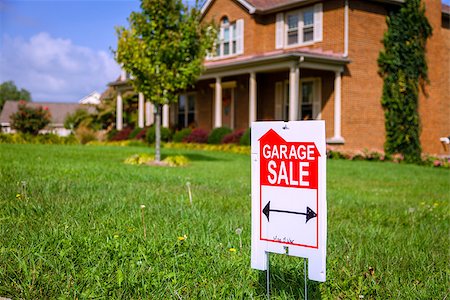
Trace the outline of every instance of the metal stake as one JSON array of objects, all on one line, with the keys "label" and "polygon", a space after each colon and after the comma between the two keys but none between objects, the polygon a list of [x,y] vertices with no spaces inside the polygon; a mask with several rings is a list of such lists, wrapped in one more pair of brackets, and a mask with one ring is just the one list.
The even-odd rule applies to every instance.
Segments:
[{"label": "metal stake", "polygon": [[270,265],[269,256],[269,252],[266,252],[267,262],[266,279],[267,298],[267,300],[270,300],[270,274],[269,269]]},{"label": "metal stake", "polygon": [[304,258],[304,275],[305,291],[305,300],[307,300],[307,274],[306,276],[307,272],[307,265],[306,258]]}]

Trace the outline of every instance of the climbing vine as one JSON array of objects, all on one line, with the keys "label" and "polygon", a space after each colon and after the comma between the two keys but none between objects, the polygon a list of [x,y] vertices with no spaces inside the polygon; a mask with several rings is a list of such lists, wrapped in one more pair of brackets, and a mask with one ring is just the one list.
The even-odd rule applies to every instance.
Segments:
[{"label": "climbing vine", "polygon": [[422,5],[420,0],[406,0],[405,4],[399,9],[390,13],[386,20],[388,28],[383,39],[384,49],[380,52],[378,60],[379,72],[384,80],[382,98],[381,102],[385,113],[385,124],[386,134],[385,151],[390,154],[398,153],[403,155],[407,162],[419,162],[421,157],[420,132],[420,120],[418,111],[419,87],[423,90],[428,81],[426,55],[426,42],[432,33],[432,29],[425,15],[425,9]]}]

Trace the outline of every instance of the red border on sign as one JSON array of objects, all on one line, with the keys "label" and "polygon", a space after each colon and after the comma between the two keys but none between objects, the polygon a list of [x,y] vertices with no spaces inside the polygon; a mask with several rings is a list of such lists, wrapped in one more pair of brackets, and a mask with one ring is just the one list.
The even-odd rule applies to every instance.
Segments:
[{"label": "red border on sign", "polygon": [[319,182],[317,183],[316,196],[316,209],[317,213],[316,218],[316,245],[310,245],[293,243],[289,243],[275,240],[267,239],[262,237],[262,186],[264,186],[260,184],[260,206],[259,210],[260,214],[260,240],[265,241],[277,243],[281,244],[299,246],[309,248],[318,249],[319,227],[319,200],[318,202],[319,194]]}]

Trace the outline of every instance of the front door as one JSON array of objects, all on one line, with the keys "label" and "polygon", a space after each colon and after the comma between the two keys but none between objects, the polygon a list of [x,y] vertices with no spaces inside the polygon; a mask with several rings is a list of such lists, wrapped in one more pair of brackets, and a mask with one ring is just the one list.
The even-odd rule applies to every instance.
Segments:
[{"label": "front door", "polygon": [[232,129],[234,128],[234,88],[224,88],[222,91],[222,126],[225,127]]}]

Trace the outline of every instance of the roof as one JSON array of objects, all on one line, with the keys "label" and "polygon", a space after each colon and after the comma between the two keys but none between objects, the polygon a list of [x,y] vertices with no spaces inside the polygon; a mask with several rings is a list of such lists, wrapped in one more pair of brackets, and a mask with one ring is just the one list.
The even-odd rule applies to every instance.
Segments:
[{"label": "roof", "polygon": [[[265,14],[272,13],[291,8],[300,5],[304,5],[316,2],[320,0],[229,0],[234,1],[240,4],[251,14]],[[215,0],[206,0],[201,9],[202,14],[204,14],[212,4]],[[402,4],[406,0],[371,0],[374,1],[381,2],[391,4]]]},{"label": "roof", "polygon": [[[35,108],[39,106],[47,107],[51,114],[51,124],[64,124],[65,119],[67,115],[72,113],[79,109],[86,109],[88,112],[93,113],[95,109],[94,107],[86,105],[82,105],[77,103],[62,103],[40,102],[27,102],[27,106],[33,107]],[[10,123],[10,116],[18,110],[19,101],[15,101],[7,100],[4,105],[2,111],[0,114],[0,124]]]},{"label": "roof", "polygon": [[306,68],[310,67],[314,64],[322,66],[324,70],[338,70],[350,62],[348,58],[343,57],[343,55],[338,53],[334,53],[330,51],[324,51],[320,49],[304,49],[300,50],[278,50],[262,54],[241,56],[223,60],[223,59],[215,61],[207,61],[205,64],[205,70],[202,75],[201,79],[213,78],[218,73],[234,75],[247,73],[250,69],[262,71],[267,70],[267,71],[277,69],[282,64],[292,64],[292,62],[300,62]]},{"label": "roof", "polygon": [[442,14],[448,16],[446,17],[450,16],[450,6],[446,4],[442,3]]}]

